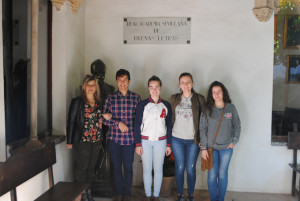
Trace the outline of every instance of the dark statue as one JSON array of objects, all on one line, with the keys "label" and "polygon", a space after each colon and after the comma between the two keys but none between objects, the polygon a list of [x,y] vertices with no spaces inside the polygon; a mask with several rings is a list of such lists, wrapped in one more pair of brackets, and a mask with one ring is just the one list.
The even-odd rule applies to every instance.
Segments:
[{"label": "dark statue", "polygon": [[[92,186],[93,194],[97,196],[113,196],[113,182],[110,165],[109,151],[108,150],[107,140],[106,135],[107,137],[108,127],[104,125],[103,126],[102,128],[103,132],[103,138],[102,147],[100,151],[98,163],[97,163],[95,172],[96,176],[93,182]],[[101,108],[103,108],[105,101],[106,97],[111,94],[114,90],[115,88],[112,86],[104,82],[106,70],[106,66],[100,59],[96,59],[91,65],[91,74],[97,77],[100,89]]]},{"label": "dark statue", "polygon": [[104,63],[99,59],[96,59],[91,65],[91,74],[97,77],[100,88],[100,96],[102,103],[102,105],[103,107],[106,97],[109,95],[113,92],[115,88],[112,86],[104,82],[106,70],[106,67]]}]

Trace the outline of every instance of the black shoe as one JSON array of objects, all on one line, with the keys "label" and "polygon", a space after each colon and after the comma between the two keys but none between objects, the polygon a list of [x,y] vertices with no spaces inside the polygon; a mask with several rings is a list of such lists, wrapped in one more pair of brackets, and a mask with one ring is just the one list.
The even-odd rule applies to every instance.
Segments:
[{"label": "black shoe", "polygon": [[89,201],[86,193],[82,193],[81,196],[81,201]]},{"label": "black shoe", "polygon": [[88,188],[86,191],[88,201],[95,201],[92,197],[91,192],[90,188],[89,190]]},{"label": "black shoe", "polygon": [[177,201],[184,201],[184,196],[182,195],[178,195],[177,197]]},{"label": "black shoe", "polygon": [[121,195],[117,195],[114,199],[114,201],[122,201],[123,200],[123,196]]},{"label": "black shoe", "polygon": [[131,196],[127,195],[126,194],[123,198],[123,201],[131,201]]},{"label": "black shoe", "polygon": [[188,196],[187,201],[194,201],[194,197],[192,196]]}]

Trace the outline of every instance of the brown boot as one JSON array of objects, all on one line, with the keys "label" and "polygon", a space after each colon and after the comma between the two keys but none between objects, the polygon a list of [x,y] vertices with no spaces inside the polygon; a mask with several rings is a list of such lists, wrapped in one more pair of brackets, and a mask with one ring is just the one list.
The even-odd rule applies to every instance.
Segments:
[{"label": "brown boot", "polygon": [[131,196],[125,195],[123,199],[123,201],[131,201]]},{"label": "brown boot", "polygon": [[144,201],[151,201],[151,197],[149,197],[145,196]]},{"label": "brown boot", "polygon": [[160,201],[159,197],[153,197],[153,201]]},{"label": "brown boot", "polygon": [[122,201],[122,195],[117,195],[116,197],[115,195],[114,201]]}]

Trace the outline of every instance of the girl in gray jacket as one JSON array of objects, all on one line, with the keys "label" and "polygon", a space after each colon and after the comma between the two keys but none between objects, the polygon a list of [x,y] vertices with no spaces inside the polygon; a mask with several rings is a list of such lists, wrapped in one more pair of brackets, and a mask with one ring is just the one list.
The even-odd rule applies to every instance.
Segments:
[{"label": "girl in gray jacket", "polygon": [[[213,146],[213,168],[208,173],[208,188],[211,201],[224,201],[226,191],[228,182],[228,169],[234,146],[238,142],[241,129],[241,123],[235,106],[232,104],[227,90],[223,84],[215,80],[210,86],[207,97],[207,102],[205,110],[201,115],[200,120],[200,125],[201,149],[202,151],[201,156],[205,161],[209,158],[207,149]],[[220,120],[221,123],[215,142],[214,141]]]}]

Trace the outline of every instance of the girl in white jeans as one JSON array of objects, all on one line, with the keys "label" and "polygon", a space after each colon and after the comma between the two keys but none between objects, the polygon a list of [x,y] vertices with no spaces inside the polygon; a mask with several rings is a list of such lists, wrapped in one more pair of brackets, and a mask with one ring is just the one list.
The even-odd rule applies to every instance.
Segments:
[{"label": "girl in white jeans", "polygon": [[145,193],[145,201],[152,201],[152,195],[151,188],[152,180],[152,166],[154,170],[154,182],[153,201],[159,201],[159,195],[162,181],[164,156],[171,154],[171,146],[172,114],[170,105],[167,101],[160,99],[161,81],[157,76],[152,76],[148,81],[148,88],[150,93],[150,97],[138,103],[136,110],[134,132],[134,136],[136,147],[136,153],[142,157],[143,165],[143,173]]}]

